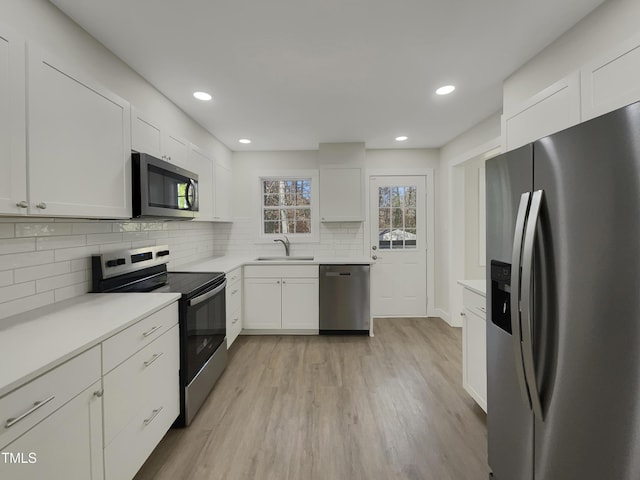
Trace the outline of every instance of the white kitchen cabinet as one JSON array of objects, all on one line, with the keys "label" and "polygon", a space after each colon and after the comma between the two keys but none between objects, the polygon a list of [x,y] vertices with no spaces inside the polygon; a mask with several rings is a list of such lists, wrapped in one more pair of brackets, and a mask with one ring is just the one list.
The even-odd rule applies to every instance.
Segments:
[{"label": "white kitchen cabinet", "polygon": [[25,42],[22,37],[7,27],[0,25],[0,214],[23,215],[27,213],[26,168],[26,132],[25,127],[26,119],[25,104]]},{"label": "white kitchen cabinet", "polygon": [[[102,423],[102,401],[100,397],[101,382],[97,381],[25,434],[10,444],[2,448],[3,452],[20,455],[22,460],[28,463],[13,463],[6,460],[0,462],[0,478],[16,480],[51,479],[80,480],[103,480]],[[34,463],[29,463],[30,458]]]},{"label": "white kitchen cabinet", "polygon": [[35,215],[58,216],[74,216],[100,218],[131,218],[130,113],[129,103],[103,87],[90,77],[29,42],[28,49],[28,70],[27,81],[28,113],[27,117],[29,174],[28,179],[29,201],[28,212]]},{"label": "white kitchen cabinet", "polygon": [[226,289],[226,325],[227,347],[229,349],[243,328],[242,303],[243,292],[242,271],[242,267],[238,267],[227,275],[227,279],[228,283]]},{"label": "white kitchen cabinet", "polygon": [[189,141],[163,127],[160,122],[149,115],[132,106],[131,111],[131,148],[135,151],[148,154],[189,170]]},{"label": "white kitchen cabinet", "polygon": [[189,154],[189,162],[190,170],[198,175],[198,189],[199,211],[196,221],[214,221],[214,164],[212,159],[208,156],[204,150],[191,143]]},{"label": "white kitchen cabinet", "polygon": [[232,170],[225,165],[218,161],[215,161],[215,191],[214,214],[214,221],[225,222],[230,222],[232,218],[231,200],[232,194]]},{"label": "white kitchen cabinet", "polygon": [[470,288],[464,288],[463,293],[464,316],[463,325],[463,387],[481,407],[486,413],[487,409],[487,381],[486,358],[486,298]]},{"label": "white kitchen cabinet", "polygon": [[359,222],[364,221],[364,202],[363,173],[361,168],[355,167],[328,166],[320,168],[320,218],[322,222]]},{"label": "white kitchen cabinet", "polygon": [[317,333],[319,326],[319,298],[318,265],[295,265],[289,266],[273,265],[263,266],[246,266],[244,273],[244,308],[243,327],[245,331],[288,331],[294,333]]},{"label": "white kitchen cabinet", "polygon": [[582,120],[585,121],[640,100],[640,35],[637,35],[611,51],[590,62],[581,69]]},{"label": "white kitchen cabinet", "polygon": [[581,120],[580,87],[579,72],[575,72],[543,90],[516,108],[506,110],[502,117],[503,144],[507,152],[543,137],[578,124]]}]

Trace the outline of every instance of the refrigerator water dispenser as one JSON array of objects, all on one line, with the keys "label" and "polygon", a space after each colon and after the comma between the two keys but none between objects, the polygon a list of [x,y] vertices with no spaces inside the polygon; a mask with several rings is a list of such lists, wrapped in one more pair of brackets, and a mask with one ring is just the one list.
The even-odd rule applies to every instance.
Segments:
[{"label": "refrigerator water dispenser", "polygon": [[512,333],[511,323],[510,302],[510,288],[511,264],[498,261],[492,259],[491,264],[491,319],[492,323],[510,334]]}]

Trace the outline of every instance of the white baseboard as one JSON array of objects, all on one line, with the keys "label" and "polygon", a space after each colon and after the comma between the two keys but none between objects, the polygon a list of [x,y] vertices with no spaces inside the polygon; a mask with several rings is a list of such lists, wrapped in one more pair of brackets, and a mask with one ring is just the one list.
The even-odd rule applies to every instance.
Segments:
[{"label": "white baseboard", "polygon": [[450,317],[449,313],[441,309],[436,309],[436,316],[437,316],[443,319],[449,326],[454,327],[462,327],[462,323],[461,320],[453,321]]}]

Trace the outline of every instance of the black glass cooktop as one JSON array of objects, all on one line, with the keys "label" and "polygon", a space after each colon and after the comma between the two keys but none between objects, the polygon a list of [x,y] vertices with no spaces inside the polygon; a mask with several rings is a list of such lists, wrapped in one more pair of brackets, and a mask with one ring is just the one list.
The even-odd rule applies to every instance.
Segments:
[{"label": "black glass cooktop", "polygon": [[116,288],[111,289],[112,292],[149,292],[180,293],[187,299],[198,295],[203,291],[212,289],[223,283],[225,276],[223,272],[161,272],[149,276],[145,278],[137,279]]}]

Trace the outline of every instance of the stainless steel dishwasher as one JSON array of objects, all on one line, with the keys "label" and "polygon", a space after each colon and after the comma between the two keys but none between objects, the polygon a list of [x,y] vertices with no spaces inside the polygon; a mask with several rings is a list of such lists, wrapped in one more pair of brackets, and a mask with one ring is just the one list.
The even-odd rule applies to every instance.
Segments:
[{"label": "stainless steel dishwasher", "polygon": [[319,265],[320,284],[319,297],[320,303],[319,334],[368,334],[370,327],[370,265]]}]

